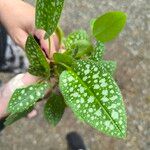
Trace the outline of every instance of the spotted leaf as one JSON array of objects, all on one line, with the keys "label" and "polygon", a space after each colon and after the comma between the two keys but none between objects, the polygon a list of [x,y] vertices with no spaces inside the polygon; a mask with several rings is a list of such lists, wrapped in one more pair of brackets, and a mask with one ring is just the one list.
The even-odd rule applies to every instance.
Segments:
[{"label": "spotted leaf", "polygon": [[92,61],[78,61],[74,69],[74,71],[65,71],[61,74],[60,79],[59,85],[62,93],[65,99],[67,105],[71,107],[71,108],[75,114],[79,116],[86,122],[95,128],[109,135],[121,138],[125,137],[126,133],[126,117],[125,108],[122,100],[122,96],[120,91],[117,85],[110,74],[104,69],[99,65]]},{"label": "spotted leaf", "polygon": [[95,61],[101,61],[104,53],[105,51],[105,47],[103,43],[99,41],[97,41],[96,45],[95,45],[93,54],[91,59],[93,59]]},{"label": "spotted leaf", "polygon": [[103,59],[102,64],[104,68],[105,69],[112,75],[113,75],[116,69],[116,67],[117,63],[114,61],[104,61]]},{"label": "spotted leaf", "polygon": [[40,29],[44,29],[46,32],[45,38],[51,37],[49,36],[56,30],[61,14],[63,8],[64,0],[37,0],[36,3],[36,17],[35,21],[36,27]]},{"label": "spotted leaf", "polygon": [[12,114],[17,113],[24,112],[24,111],[29,109],[32,106],[40,99],[43,98],[47,90],[48,90],[50,86],[48,82],[44,81],[44,82],[39,83],[29,86],[25,88],[21,88],[16,90],[13,94],[9,103],[8,108],[8,112]]},{"label": "spotted leaf", "polygon": [[73,45],[74,47],[74,43],[78,43],[76,42],[83,40],[87,40],[88,42],[89,38],[87,32],[84,30],[79,30],[75,31],[68,35],[67,39],[65,41],[65,47],[67,50],[71,50],[72,48]]},{"label": "spotted leaf", "polygon": [[27,40],[25,48],[28,59],[30,63],[29,69],[28,71],[32,74],[36,76],[47,77],[51,76],[50,75],[50,67],[48,62],[47,61],[45,56],[42,51],[40,47],[32,35],[29,35]]},{"label": "spotted leaf", "polygon": [[65,106],[64,100],[62,96],[63,95],[58,95],[54,93],[53,92],[51,96],[45,105],[44,110],[44,114],[47,121],[51,124],[55,126],[56,126],[61,119],[65,109],[66,104]]},{"label": "spotted leaf", "polygon": [[11,125],[13,123],[17,121],[23,117],[24,117],[29,113],[32,111],[33,107],[29,108],[29,109],[25,111],[20,113],[10,114],[6,119],[4,123],[5,126]]}]

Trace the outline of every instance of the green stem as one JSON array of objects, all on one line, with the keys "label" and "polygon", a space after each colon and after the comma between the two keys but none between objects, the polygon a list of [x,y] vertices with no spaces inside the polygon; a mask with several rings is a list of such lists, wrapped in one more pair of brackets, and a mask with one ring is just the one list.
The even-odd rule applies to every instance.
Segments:
[{"label": "green stem", "polygon": [[49,52],[48,50],[49,53],[48,54],[50,58],[51,50],[51,40],[49,36],[48,40],[49,46]]}]

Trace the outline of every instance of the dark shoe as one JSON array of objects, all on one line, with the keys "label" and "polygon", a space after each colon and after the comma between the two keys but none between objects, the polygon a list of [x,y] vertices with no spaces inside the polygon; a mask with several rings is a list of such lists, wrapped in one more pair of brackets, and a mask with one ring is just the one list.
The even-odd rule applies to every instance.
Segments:
[{"label": "dark shoe", "polygon": [[84,142],[82,138],[79,134],[75,132],[70,132],[72,133],[67,134],[66,139],[67,139],[68,147],[69,150],[86,150],[86,148]]}]

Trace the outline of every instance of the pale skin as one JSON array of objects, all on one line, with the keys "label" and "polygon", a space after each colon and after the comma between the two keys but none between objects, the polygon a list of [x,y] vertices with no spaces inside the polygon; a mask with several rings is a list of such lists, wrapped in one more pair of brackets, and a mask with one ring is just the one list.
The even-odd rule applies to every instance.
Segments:
[{"label": "pale skin", "polygon": [[[15,42],[17,44],[24,49],[26,40],[29,34],[30,33],[38,38],[40,42],[41,47],[45,52],[47,55],[47,60],[50,60],[52,57],[54,52],[56,52],[59,48],[60,47],[58,38],[56,34],[55,34],[50,37],[51,41],[51,52],[49,56],[49,47],[48,40],[44,40],[44,36],[45,32],[41,30],[35,28],[35,19],[34,21],[35,15],[35,8],[28,4],[20,0],[0,0],[0,21],[4,26],[6,29],[8,33]],[[24,73],[21,77],[22,78],[17,79],[17,84],[12,85],[15,86],[12,91],[11,86],[15,81],[10,81],[4,85],[0,88],[0,119],[1,119],[6,116],[7,116],[7,108],[9,100],[12,95],[13,91],[21,86],[25,87],[31,84],[35,83],[40,79],[28,73]]]}]

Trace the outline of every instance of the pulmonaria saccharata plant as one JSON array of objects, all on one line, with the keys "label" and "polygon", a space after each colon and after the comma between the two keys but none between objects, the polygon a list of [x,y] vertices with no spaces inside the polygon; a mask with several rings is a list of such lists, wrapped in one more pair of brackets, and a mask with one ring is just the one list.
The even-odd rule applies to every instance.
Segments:
[{"label": "pulmonaria saccharata plant", "polygon": [[[66,51],[62,53],[55,53],[49,63],[47,60],[45,55],[42,51],[40,46],[34,37],[30,34],[27,40],[25,49],[30,65],[28,71],[33,75],[41,77],[41,80],[37,83],[28,87],[17,89],[13,94],[9,103],[8,109],[9,115],[6,120],[5,125],[9,125],[24,116],[33,109],[36,103],[43,98],[48,90],[52,91],[44,107],[44,116],[49,123],[55,126],[61,119],[66,108],[70,106],[76,117],[100,131],[108,135],[120,138],[124,138],[126,135],[126,123],[127,125],[125,108],[120,90],[113,77],[116,67],[116,62],[112,61],[104,60],[103,56],[105,52],[105,46],[103,44],[115,38],[124,27],[126,22],[126,15],[122,12],[117,11],[105,13],[105,14],[92,20],[90,26],[91,32],[89,37],[88,33],[82,29],[70,33],[67,37],[63,36],[62,31],[58,24],[64,4],[64,0],[36,0],[36,9],[35,24],[38,29],[43,29],[46,31],[45,38],[50,40],[50,36],[55,32],[58,36],[60,41],[60,45],[64,43]],[[55,82],[49,82],[53,78]]]}]

